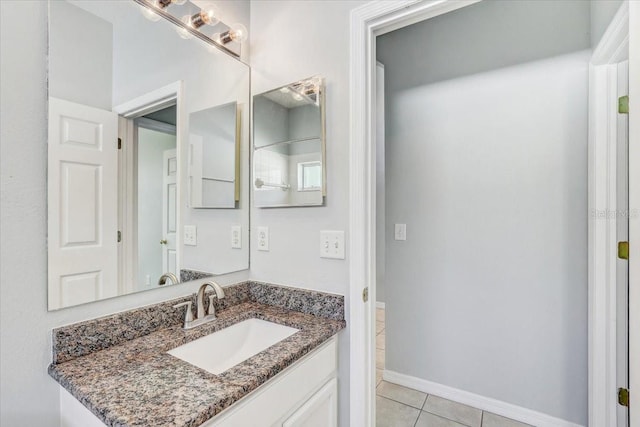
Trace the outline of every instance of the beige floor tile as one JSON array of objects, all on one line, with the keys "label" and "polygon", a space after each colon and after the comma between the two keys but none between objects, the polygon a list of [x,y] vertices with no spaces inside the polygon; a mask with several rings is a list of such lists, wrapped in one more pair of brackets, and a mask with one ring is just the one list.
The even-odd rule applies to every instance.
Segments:
[{"label": "beige floor tile", "polygon": [[420,410],[379,396],[376,396],[376,427],[414,427],[417,419],[420,414]]},{"label": "beige floor tile", "polygon": [[385,381],[383,381],[377,389],[377,395],[388,398],[413,407],[420,409],[422,408],[426,400],[427,394],[422,392]]},{"label": "beige floor tile", "polygon": [[482,420],[482,427],[532,427],[531,425],[520,422],[507,418],[488,412],[484,412]]},{"label": "beige floor tile", "polygon": [[383,333],[381,333],[376,336],[376,348],[379,349],[385,349],[385,334]]},{"label": "beige floor tile", "polygon": [[383,322],[376,322],[376,334],[379,334],[383,332],[385,328],[385,323]]},{"label": "beige floor tile", "polygon": [[426,412],[421,412],[416,424],[415,427],[466,427],[464,425],[436,415]]},{"label": "beige floor tile", "polygon": [[376,369],[376,387],[380,386],[379,385],[382,381],[383,373],[383,369]]},{"label": "beige floor tile", "polygon": [[432,395],[429,395],[423,408],[423,410],[460,423],[464,424],[470,427],[481,427],[482,411],[478,409],[474,408]]},{"label": "beige floor tile", "polygon": [[376,352],[376,368],[379,369],[384,369],[385,365],[385,350],[377,349]]},{"label": "beige floor tile", "polygon": [[384,322],[385,320],[385,309],[379,308],[377,308],[376,311],[376,320]]}]

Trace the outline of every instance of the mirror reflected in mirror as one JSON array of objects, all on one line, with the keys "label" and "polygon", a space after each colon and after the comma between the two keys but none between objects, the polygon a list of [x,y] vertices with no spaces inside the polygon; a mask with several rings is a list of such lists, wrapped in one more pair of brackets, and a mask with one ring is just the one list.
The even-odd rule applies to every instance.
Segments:
[{"label": "mirror reflected in mirror", "polygon": [[235,208],[239,197],[239,182],[237,162],[239,162],[239,127],[237,111],[237,103],[233,102],[199,111],[190,114],[189,143],[189,177],[191,208]]},{"label": "mirror reflected in mirror", "polygon": [[[183,39],[175,25],[163,19],[148,20],[134,1],[55,1],[49,1],[48,281],[49,310],[56,309],[248,268],[248,153],[249,66],[197,38]],[[190,185],[195,163],[200,165],[200,198],[189,199]],[[199,136],[202,142],[199,153],[190,153],[192,137]],[[209,178],[220,179],[220,184],[210,185]]]},{"label": "mirror reflected in mirror", "polygon": [[326,193],[325,163],[324,86],[323,78],[313,77],[258,95],[254,96],[253,174],[254,202],[259,207],[323,206]]}]

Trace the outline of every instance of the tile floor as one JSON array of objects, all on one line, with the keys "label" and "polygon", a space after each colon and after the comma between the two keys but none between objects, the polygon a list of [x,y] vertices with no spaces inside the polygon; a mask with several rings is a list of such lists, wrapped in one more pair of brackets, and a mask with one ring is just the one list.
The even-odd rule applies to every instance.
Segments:
[{"label": "tile floor", "polygon": [[488,412],[435,396],[387,382],[381,379],[385,361],[385,309],[377,309],[376,324],[376,427],[533,427],[526,424],[505,418]]}]

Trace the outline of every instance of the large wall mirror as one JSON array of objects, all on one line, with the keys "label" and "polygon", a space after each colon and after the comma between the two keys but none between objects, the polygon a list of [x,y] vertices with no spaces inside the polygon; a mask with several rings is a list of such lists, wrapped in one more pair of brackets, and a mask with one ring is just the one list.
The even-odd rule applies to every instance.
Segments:
[{"label": "large wall mirror", "polygon": [[321,77],[312,77],[254,96],[253,101],[253,174],[254,202],[257,207],[323,206],[326,193],[325,158],[325,126],[324,83]]},{"label": "large wall mirror", "polygon": [[49,38],[48,293],[50,310],[184,282],[189,280],[247,269],[249,264],[249,88],[250,70],[246,64],[196,38],[185,39],[175,25],[163,19],[152,19],[133,1],[73,1],[55,0],[49,2]]}]

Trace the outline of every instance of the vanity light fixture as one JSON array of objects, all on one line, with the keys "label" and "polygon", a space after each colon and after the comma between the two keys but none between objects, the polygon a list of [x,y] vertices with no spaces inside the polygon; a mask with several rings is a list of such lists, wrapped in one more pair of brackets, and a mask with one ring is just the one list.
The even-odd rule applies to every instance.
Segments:
[{"label": "vanity light fixture", "polygon": [[[212,6],[201,9],[187,0],[133,0],[141,6],[143,15],[152,21],[158,21],[162,16],[177,26],[176,30],[180,37],[186,39],[196,37],[212,45],[236,58],[240,57],[241,44],[248,39],[248,30],[244,25],[240,24],[227,25],[220,21],[218,10]],[[204,30],[204,27],[221,27],[220,31],[213,34],[208,30]],[[182,5],[174,10],[168,6],[172,4]],[[190,14],[180,17],[177,13],[185,13],[185,9]],[[233,41],[237,44],[225,46]]]},{"label": "vanity light fixture", "polygon": [[159,21],[162,17],[153,9],[159,10],[163,10],[167,8],[171,4],[181,5],[185,4],[187,0],[154,0],[147,3],[152,7],[146,7],[145,5],[141,5],[141,11],[143,15],[149,20],[153,22]]},{"label": "vanity light fixture", "polygon": [[310,103],[318,105],[319,100],[318,96],[322,82],[321,78],[315,77],[311,78],[294,83],[286,87],[281,88],[280,91],[285,94],[289,93],[294,100],[299,102],[305,100]]}]

